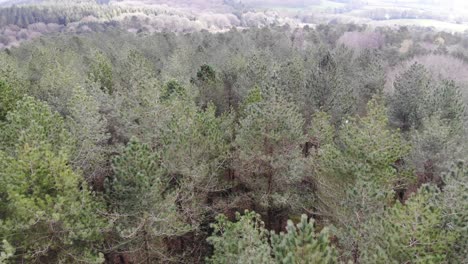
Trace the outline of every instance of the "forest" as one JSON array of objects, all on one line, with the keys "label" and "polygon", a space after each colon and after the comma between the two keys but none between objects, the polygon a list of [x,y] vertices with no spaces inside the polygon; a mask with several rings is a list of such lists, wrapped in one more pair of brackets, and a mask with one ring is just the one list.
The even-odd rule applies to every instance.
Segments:
[{"label": "forest", "polygon": [[[296,27],[289,24],[236,27],[218,33],[204,29],[185,31],[129,31],[126,26],[99,23],[99,30],[54,31],[0,50],[0,263],[224,263],[292,263],[468,263],[468,47],[468,34],[440,32],[429,28],[401,26],[397,28],[335,23]],[[0,26],[27,29],[35,16],[34,23],[70,23],[88,15],[86,6],[79,11],[73,10],[60,22],[52,12],[19,6],[0,9],[0,14],[11,14],[11,10],[31,15],[27,23],[14,15],[0,17]],[[112,10],[111,6],[101,6],[102,10],[88,9],[93,12]]]}]

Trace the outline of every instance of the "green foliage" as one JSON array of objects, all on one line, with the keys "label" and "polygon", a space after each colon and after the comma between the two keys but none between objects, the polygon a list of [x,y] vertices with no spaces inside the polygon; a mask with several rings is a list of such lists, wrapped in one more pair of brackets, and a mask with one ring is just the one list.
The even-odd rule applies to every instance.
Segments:
[{"label": "green foliage", "polygon": [[306,80],[306,85],[303,99],[305,100],[306,115],[309,115],[315,111],[323,111],[329,113],[333,118],[334,123],[339,123],[343,117],[354,112],[355,100],[352,89],[346,82],[343,70],[339,65],[335,57],[331,52],[327,51],[324,55],[320,54],[315,65],[312,66]]},{"label": "green foliage", "polygon": [[213,68],[209,65],[203,64],[205,65],[202,65],[197,73],[197,80],[205,83],[212,82],[216,80],[216,73]]},{"label": "green foliage", "polygon": [[68,114],[67,103],[73,95],[74,88],[84,85],[86,78],[81,77],[80,66],[80,60],[73,52],[69,51],[57,54],[53,48],[47,47],[45,48],[38,48],[33,51],[32,56],[37,57],[29,62],[28,73],[30,76],[30,89],[26,91],[27,94],[45,102],[55,110],[64,115]]},{"label": "green foliage", "polygon": [[383,213],[388,206],[395,198],[393,190],[403,188],[414,180],[411,173],[397,163],[409,154],[410,147],[403,139],[399,132],[388,127],[388,118],[386,114],[387,110],[379,99],[375,98],[368,103],[367,116],[356,118],[350,118],[344,122],[338,134],[337,143],[324,145],[318,153],[313,156],[316,161],[316,181],[319,182],[317,196],[319,200],[320,209],[328,215],[332,215],[339,229],[340,244],[344,250],[343,255],[347,258],[352,258],[360,244],[369,241],[369,235],[364,229],[367,224],[367,219]]},{"label": "green foliage", "polygon": [[405,72],[400,77],[399,75],[394,83],[394,93],[390,99],[390,105],[389,109],[390,113],[391,121],[404,131],[407,131],[411,128],[419,128],[425,115],[425,107],[431,87],[431,80],[428,72],[422,65],[415,63]]},{"label": "green foliage", "polygon": [[455,133],[462,129],[465,116],[465,105],[463,101],[463,97],[460,91],[460,88],[456,85],[454,81],[448,80],[442,80],[438,85],[434,91],[431,97],[429,104],[428,115],[439,115],[441,119],[447,122],[447,124]]},{"label": "green foliage", "polygon": [[15,248],[10,245],[7,240],[3,240],[3,243],[2,248],[0,252],[0,263],[4,263],[9,259],[10,259],[14,256],[15,250]]},{"label": "green foliage", "polygon": [[384,86],[385,82],[385,72],[383,66],[383,60],[381,55],[376,51],[365,49],[360,55],[357,59],[357,74],[359,82],[357,93],[357,97],[360,102],[358,106],[365,106],[372,97],[376,95],[380,95],[383,91]]},{"label": "green foliage", "polygon": [[15,109],[9,112],[6,117],[6,122],[2,124],[2,151],[0,155],[1,206],[0,236],[8,241],[17,251],[10,259],[28,261],[33,263],[48,259],[53,262],[61,263],[79,259],[90,262],[102,262],[102,256],[98,253],[96,246],[102,239],[101,233],[106,226],[104,220],[99,214],[105,210],[98,197],[94,196],[82,180],[81,176],[72,171],[69,165],[69,154],[74,148],[74,139],[66,129],[63,119],[56,113],[51,110],[49,106],[30,97],[26,97],[17,102]]},{"label": "green foliage", "polygon": [[330,239],[327,228],[323,229],[317,234],[314,227],[314,220],[311,218],[309,222],[307,215],[302,215],[301,222],[296,225],[289,219],[286,229],[287,233],[280,233],[279,235],[273,234],[271,240],[273,251],[275,257],[276,263],[305,263],[314,263],[318,264],[333,263],[337,263],[337,252],[330,244]]},{"label": "green foliage", "polygon": [[395,130],[388,127],[388,118],[386,114],[387,111],[381,100],[375,98],[368,103],[367,116],[359,118],[351,118],[342,126],[339,137],[345,159],[341,164],[346,167],[356,177],[378,182],[380,184],[387,186],[394,184],[400,178],[393,165],[399,160],[408,155],[410,148],[399,133]]},{"label": "green foliage", "polygon": [[143,209],[155,204],[153,200],[158,199],[162,194],[164,187],[159,176],[157,163],[159,158],[151,151],[147,145],[140,143],[133,139],[126,147],[121,155],[117,157],[113,160],[113,168],[115,175],[108,184],[107,196],[109,202],[113,204],[113,208],[118,212],[129,214],[134,214],[139,212]]},{"label": "green foliage", "polygon": [[419,130],[415,131],[411,134],[411,143],[413,147],[410,158],[415,167],[421,171],[424,171],[424,166],[430,164],[431,168],[426,168],[436,175],[440,175],[442,171],[444,171],[450,167],[451,161],[464,156],[463,150],[465,145],[463,136],[460,130],[460,123],[456,122],[450,124],[451,121],[446,119],[442,119],[438,113],[434,115],[424,119],[422,123],[423,127]]},{"label": "green foliage", "polygon": [[324,146],[334,143],[335,130],[330,121],[332,116],[324,112],[318,112],[312,116],[312,120],[312,124],[311,124],[308,132],[309,136],[313,138],[319,145]]},{"label": "green foliage", "polygon": [[[306,215],[302,215],[301,222],[295,225],[290,219],[286,228],[287,232],[278,234],[272,233],[270,237],[268,232],[265,228],[260,216],[254,212],[245,211],[245,214],[236,213],[236,222],[231,222],[223,215],[216,216],[216,223],[212,224],[213,232],[208,241],[214,248],[214,253],[208,260],[209,263],[318,263],[337,263],[337,251],[331,246],[327,229],[324,229],[318,233],[315,232],[314,223],[312,219],[309,222]],[[269,243],[269,236],[271,240],[271,247]]]},{"label": "green foliage", "polygon": [[199,92],[198,99],[198,104],[202,107],[206,107],[209,103],[213,103],[216,107],[218,113],[222,113],[228,111],[231,106],[229,100],[230,102],[230,97],[227,93],[221,79],[215,71],[211,66],[205,64],[201,66],[197,73],[196,78],[191,78],[191,83],[197,87]]},{"label": "green foliage", "polygon": [[17,146],[13,154],[0,153],[0,189],[2,200],[1,204],[0,237],[8,241],[16,250],[15,254],[9,258],[14,262],[41,263],[45,260],[56,263],[65,263],[74,262],[79,259],[90,263],[99,263],[103,261],[103,256],[98,251],[96,246],[100,243],[102,238],[101,233],[106,229],[106,223],[100,215],[105,209],[99,200],[88,188],[79,175],[73,172],[68,165],[68,155],[62,151],[56,154],[50,144],[31,145],[25,143]]},{"label": "green foliage", "polygon": [[232,115],[217,116],[215,107],[211,104],[204,110],[198,109],[193,102],[186,99],[174,98],[166,102],[161,110],[156,141],[160,147],[159,152],[161,156],[161,164],[168,179],[176,182],[180,187],[179,197],[182,211],[193,221],[192,225],[199,225],[203,220],[208,209],[202,206],[209,192],[225,188],[221,174],[226,167],[230,146],[228,140],[232,125]]},{"label": "green foliage", "polygon": [[281,65],[278,70],[277,77],[279,83],[278,84],[285,93],[286,94],[290,94],[295,97],[294,99],[298,101],[303,100],[300,97],[302,92],[305,88],[306,78],[305,64],[302,58],[297,55],[290,60],[282,64]]},{"label": "green foliage", "polygon": [[42,102],[36,100],[30,97],[25,97],[17,103],[15,109],[9,112],[6,117],[6,123],[0,124],[3,128],[0,132],[1,143],[0,147],[9,153],[14,152],[17,145],[22,146],[27,144],[31,146],[39,145],[44,142],[50,144],[53,151],[57,153],[65,149],[69,152],[73,151],[75,140],[65,128],[64,120],[58,113],[51,110],[49,106]]},{"label": "green foliage", "polygon": [[110,207],[115,228],[115,232],[118,236],[115,242],[115,249],[119,251],[129,251],[149,263],[159,260],[166,254],[161,239],[183,233],[189,229],[182,223],[176,207],[176,193],[168,190],[168,183],[163,179],[158,156],[149,149],[148,145],[140,143],[132,139],[120,156],[116,157],[113,161],[114,176],[106,184],[106,197]]},{"label": "green foliage", "polygon": [[107,156],[110,148],[106,146],[110,137],[107,131],[108,124],[107,120],[100,112],[100,108],[99,97],[103,95],[101,90],[97,90],[96,88],[91,86],[89,92],[82,88],[77,88],[73,91],[73,95],[70,100],[68,108],[70,113],[66,121],[72,136],[77,139],[76,144],[76,149],[71,160],[74,167],[81,169],[85,177],[89,180],[94,180],[97,176],[102,175],[105,169]]},{"label": "green foliage", "polygon": [[115,121],[116,133],[119,137],[119,141],[127,142],[134,135],[147,143],[154,131],[155,115],[157,116],[158,112],[158,106],[161,90],[161,85],[154,72],[152,63],[142,56],[142,54],[136,51],[130,51],[126,56],[119,75],[119,81],[114,87],[113,98],[111,108],[118,113]]},{"label": "green foliage", "polygon": [[457,234],[443,226],[443,212],[440,206],[441,194],[435,187],[427,186],[423,186],[418,193],[411,197],[404,205],[397,202],[397,204],[388,210],[382,215],[376,217],[367,223],[366,228],[371,237],[369,241],[361,248],[362,252],[361,256],[363,263],[403,263],[407,262],[416,263],[439,263],[445,261],[448,254],[451,250]]},{"label": "green foliage", "polygon": [[251,194],[255,197],[254,201],[262,208],[262,214],[266,211],[270,215],[272,208],[288,208],[293,209],[293,205],[296,198],[292,186],[299,181],[303,175],[304,161],[301,155],[300,145],[304,142],[305,137],[302,131],[305,122],[294,105],[270,90],[270,94],[265,94],[264,100],[248,105],[238,125],[236,138],[234,144],[237,151],[234,166],[239,172],[238,181],[250,189],[256,191]]},{"label": "green foliage", "polygon": [[214,253],[206,262],[211,263],[274,263],[271,257],[271,249],[268,243],[268,231],[264,228],[264,224],[261,220],[260,216],[254,212],[247,211],[241,217],[240,213],[236,213],[236,218],[237,222],[231,222],[223,215],[216,216],[216,223],[212,224],[213,234],[208,238],[208,242],[214,247]]},{"label": "green foliage", "polygon": [[263,99],[262,93],[261,89],[257,86],[256,86],[252,89],[251,89],[246,97],[243,102],[243,109],[242,109],[244,112],[249,105],[261,102]]},{"label": "green foliage", "polygon": [[468,187],[468,167],[465,163],[460,161],[452,167],[450,171],[443,176],[444,185],[442,196],[442,205],[441,209],[444,215],[444,226],[455,234],[456,234],[457,238],[453,244],[453,248],[447,252],[449,263],[464,263],[468,261],[468,228],[466,224],[468,221],[468,204],[464,201],[467,201]]},{"label": "green foliage", "polygon": [[171,80],[164,85],[162,93],[160,97],[160,100],[163,101],[167,100],[173,96],[182,96],[182,97],[186,95],[186,91],[183,86],[182,86],[175,80]]},{"label": "green foliage", "polygon": [[[449,164],[467,156],[464,75],[431,68],[431,74],[420,65],[414,65],[395,80],[393,94],[382,93],[386,71],[397,71],[406,65],[405,60],[430,51],[429,43],[443,35],[450,50],[464,50],[458,44],[464,36],[437,33],[420,29],[372,29],[354,25],[320,25],[316,28],[264,27],[213,34],[207,31],[184,34],[150,32],[162,22],[153,18],[161,12],[175,21],[163,25],[176,25],[178,17],[172,11],[115,5],[98,6],[93,0],[75,1],[54,1],[38,6],[19,6],[0,10],[0,25],[14,23],[23,27],[38,21],[45,22],[21,28],[9,24],[2,32],[0,48],[35,30],[47,32],[65,29],[49,23],[68,24],[65,31],[92,31],[96,33],[46,35],[0,53],[0,263],[55,263],[103,262],[100,252],[105,252],[107,261],[145,263],[196,263],[206,258],[213,263],[337,263],[336,250],[331,246],[326,228],[332,228],[340,260],[361,263],[465,263],[467,254],[466,169],[462,164],[450,171]],[[337,39],[347,31],[385,35],[385,44],[373,50],[349,49],[337,44]],[[213,227],[214,233],[205,244],[210,222],[220,212],[229,215],[247,208],[257,210],[266,222],[253,212],[238,217],[235,223],[220,215]],[[270,236],[265,227],[279,232],[289,217],[296,221],[303,212],[313,216],[315,222],[304,217],[297,225],[290,222],[284,234]],[[100,197],[90,191],[85,182],[91,183],[94,190],[104,192],[108,208],[104,207]],[[436,182],[442,191],[420,189],[421,183]],[[400,54],[400,45],[403,39],[413,43],[408,52]],[[121,26],[142,30],[136,34],[120,30]],[[240,26],[249,18],[239,10]],[[389,122],[403,131],[391,129]],[[418,56],[414,60],[428,63]],[[451,63],[450,54],[443,57]]]},{"label": "green foliage", "polygon": [[102,91],[112,94],[113,90],[113,70],[112,65],[109,59],[105,55],[101,53],[97,53],[92,63],[91,63],[88,75],[91,80],[100,84],[100,87]]},{"label": "green foliage", "polygon": [[12,110],[13,110],[15,106],[17,101],[20,99],[20,94],[19,96],[18,91],[14,90],[8,83],[0,79],[0,121],[5,121],[7,113]]},{"label": "green foliage", "polygon": [[[321,200],[327,204],[328,210],[337,210],[342,199],[347,199],[346,191],[356,184],[363,188],[367,188],[367,184],[371,184],[372,188],[376,187],[387,192],[397,185],[405,185],[412,181],[411,177],[404,170],[399,173],[395,167],[397,162],[409,154],[410,148],[398,131],[388,128],[388,119],[386,113],[386,109],[377,97],[368,103],[367,116],[347,119],[338,132],[338,139],[336,144],[331,139],[333,135],[331,125],[326,123],[326,117],[316,118],[317,126],[312,120],[312,126],[316,131],[311,134],[325,142],[313,157],[316,168],[317,182],[323,182],[327,188],[323,190]],[[363,191],[362,189],[355,193],[358,197],[351,199],[365,203],[361,206],[366,206],[367,200],[358,195],[367,195],[367,191],[374,192],[374,190]],[[347,221],[352,221],[353,217],[339,216]],[[349,205],[341,209],[352,210],[357,209]],[[332,185],[336,190],[330,189]]]}]

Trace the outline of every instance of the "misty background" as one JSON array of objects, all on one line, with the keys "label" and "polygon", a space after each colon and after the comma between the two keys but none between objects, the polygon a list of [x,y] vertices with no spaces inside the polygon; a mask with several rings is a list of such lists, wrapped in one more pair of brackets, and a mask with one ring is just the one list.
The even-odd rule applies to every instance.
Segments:
[{"label": "misty background", "polygon": [[350,23],[372,27],[393,27],[406,26],[427,27],[452,33],[462,33],[468,30],[468,2],[461,0],[303,0],[156,0],[0,0],[0,48],[17,46],[23,41],[56,32],[82,33],[103,31],[115,27],[121,28],[134,33],[174,32],[185,33],[204,30],[215,32],[221,32],[236,28],[243,28],[273,26],[287,26],[297,28],[306,26],[313,27],[319,24],[346,24]]}]

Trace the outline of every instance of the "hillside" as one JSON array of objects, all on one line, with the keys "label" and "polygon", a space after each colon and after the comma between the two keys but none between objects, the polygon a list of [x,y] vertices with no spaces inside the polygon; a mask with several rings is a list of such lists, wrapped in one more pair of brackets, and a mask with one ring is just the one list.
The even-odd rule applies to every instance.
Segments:
[{"label": "hillside", "polygon": [[[359,1],[214,1],[58,1],[0,7],[0,263],[60,263],[127,264],[144,263],[281,264],[468,263],[468,32],[462,30],[465,23],[461,14],[460,31],[443,31],[417,25],[413,22],[455,24],[441,13],[434,18],[436,1],[391,1],[370,1],[364,5]],[[380,15],[390,10],[401,17],[381,19]],[[360,23],[342,23],[348,19],[358,19]],[[412,17],[424,9],[424,17]]]}]

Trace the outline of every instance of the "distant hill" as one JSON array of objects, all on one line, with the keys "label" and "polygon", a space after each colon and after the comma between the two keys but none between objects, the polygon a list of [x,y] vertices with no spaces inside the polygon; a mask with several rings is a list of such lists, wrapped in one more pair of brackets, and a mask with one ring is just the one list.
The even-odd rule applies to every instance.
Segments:
[{"label": "distant hill", "polygon": [[14,5],[25,4],[27,4],[39,3],[43,0],[0,0],[0,6],[3,7]]}]

